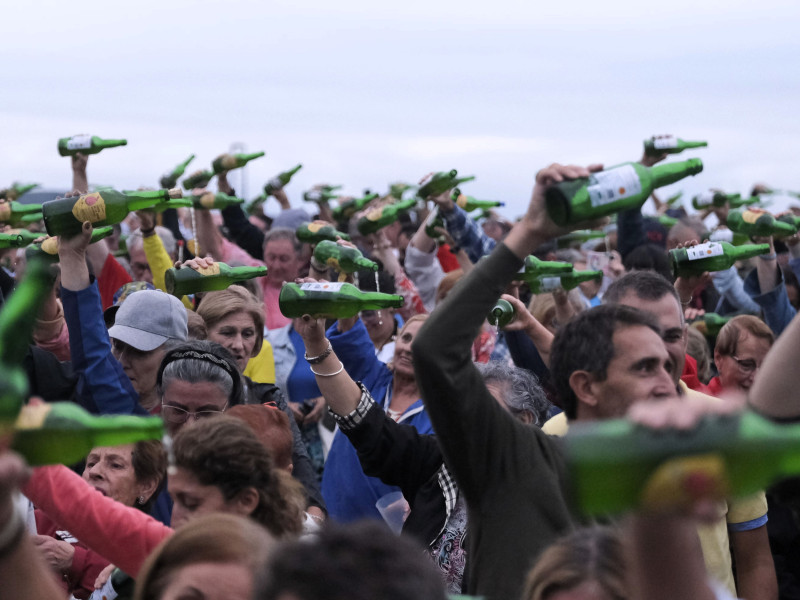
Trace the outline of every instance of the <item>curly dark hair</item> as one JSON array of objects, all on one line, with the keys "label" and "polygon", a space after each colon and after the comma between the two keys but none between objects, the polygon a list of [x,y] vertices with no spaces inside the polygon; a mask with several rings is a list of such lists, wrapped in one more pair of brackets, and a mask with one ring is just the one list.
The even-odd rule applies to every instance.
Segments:
[{"label": "curly dark hair", "polygon": [[223,416],[201,420],[179,432],[174,441],[174,466],[187,470],[203,485],[212,485],[218,488],[228,502],[246,488],[253,488],[258,492],[259,502],[250,517],[278,538],[299,534],[302,529],[305,500],[300,484],[294,481],[288,473],[276,469],[268,451],[248,425],[238,418]]}]

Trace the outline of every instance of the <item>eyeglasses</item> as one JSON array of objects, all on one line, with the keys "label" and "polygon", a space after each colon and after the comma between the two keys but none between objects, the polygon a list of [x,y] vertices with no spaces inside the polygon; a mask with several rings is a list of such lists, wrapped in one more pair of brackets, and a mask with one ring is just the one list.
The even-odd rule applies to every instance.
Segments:
[{"label": "eyeglasses", "polygon": [[736,362],[739,369],[742,374],[750,374],[756,371],[759,367],[755,360],[749,359],[742,360],[734,356],[730,357]]},{"label": "eyeglasses", "polygon": [[165,420],[174,424],[181,424],[186,422],[190,417],[197,420],[218,416],[224,412],[228,405],[227,401],[221,410],[186,411],[186,409],[176,406],[162,403],[162,415]]}]

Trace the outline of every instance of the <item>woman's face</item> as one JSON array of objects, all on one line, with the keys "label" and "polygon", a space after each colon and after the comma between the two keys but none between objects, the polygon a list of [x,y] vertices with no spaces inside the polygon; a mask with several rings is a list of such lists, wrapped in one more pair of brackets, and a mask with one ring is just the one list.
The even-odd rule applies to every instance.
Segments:
[{"label": "woman's face", "polygon": [[171,574],[169,583],[158,600],[250,600],[252,596],[253,584],[253,573],[247,566],[235,563],[226,563],[206,562],[187,565]]},{"label": "woman's face", "polygon": [[143,494],[146,487],[142,485],[137,481],[132,463],[133,443],[119,446],[94,448],[88,456],[83,474],[83,478],[91,485],[106,496],[110,497],[128,506],[134,506],[138,497]]},{"label": "woman's face", "polygon": [[226,499],[219,488],[213,485],[202,485],[192,472],[180,467],[169,467],[168,488],[170,495],[174,501],[171,524],[175,530],[195,518],[214,513],[224,513],[248,516],[253,511],[248,509],[234,497],[231,501]]},{"label": "woman's face", "polygon": [[257,336],[256,326],[251,315],[245,312],[237,312],[229,315],[208,329],[208,339],[225,347],[236,359],[239,370],[243,372],[249,359],[253,357]]},{"label": "woman's face", "polygon": [[374,345],[378,348],[382,347],[386,342],[390,340],[395,328],[394,313],[394,309],[385,309],[381,310],[369,310],[361,311],[360,316]]},{"label": "woman's face", "polygon": [[168,431],[173,436],[183,427],[199,419],[210,418],[221,415],[228,406],[229,399],[225,392],[219,384],[203,381],[194,382],[181,380],[175,380],[168,383],[163,391],[161,413]]},{"label": "woman's face", "polygon": [[423,325],[423,321],[415,321],[406,325],[401,331],[396,339],[393,365],[395,374],[414,377],[414,373],[411,349],[412,343],[421,326]]}]

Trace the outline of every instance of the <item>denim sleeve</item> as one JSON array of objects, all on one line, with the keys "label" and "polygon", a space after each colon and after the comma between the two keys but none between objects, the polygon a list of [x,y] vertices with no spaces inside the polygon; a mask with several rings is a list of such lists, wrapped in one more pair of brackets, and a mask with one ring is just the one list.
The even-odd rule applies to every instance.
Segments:
[{"label": "denim sleeve", "polygon": [[483,256],[490,254],[497,242],[486,235],[473,219],[469,217],[465,211],[458,206],[454,206],[453,210],[449,212],[440,211],[446,228],[458,246],[464,250],[474,264]]},{"label": "denim sleeve", "polygon": [[776,336],[779,336],[788,325],[796,314],[796,310],[791,305],[786,290],[782,273],[778,270],[779,282],[772,290],[762,294],[758,280],[757,269],[753,269],[748,275],[744,283],[744,288],[750,297],[763,309],[764,320]]},{"label": "denim sleeve", "polygon": [[623,260],[632,251],[637,247],[648,242],[644,232],[643,219],[640,208],[635,209],[623,210],[618,213],[617,224],[618,241],[617,242],[618,250]]},{"label": "denim sleeve", "polygon": [[711,277],[714,285],[721,297],[716,312],[720,312],[722,306],[733,307],[733,312],[744,311],[754,313],[760,313],[760,307],[750,296],[744,289],[744,284],[735,267],[733,266],[726,270],[711,273]]}]

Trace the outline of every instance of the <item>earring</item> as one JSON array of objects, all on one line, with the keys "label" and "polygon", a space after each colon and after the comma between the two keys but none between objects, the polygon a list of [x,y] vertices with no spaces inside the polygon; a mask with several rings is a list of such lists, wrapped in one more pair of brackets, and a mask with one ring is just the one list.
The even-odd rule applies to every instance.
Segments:
[{"label": "earring", "polygon": [[145,504],[145,500],[144,496],[139,496],[138,501],[138,503],[142,505]]}]

